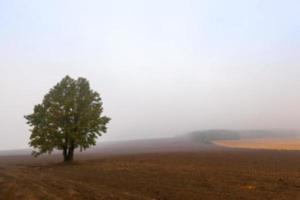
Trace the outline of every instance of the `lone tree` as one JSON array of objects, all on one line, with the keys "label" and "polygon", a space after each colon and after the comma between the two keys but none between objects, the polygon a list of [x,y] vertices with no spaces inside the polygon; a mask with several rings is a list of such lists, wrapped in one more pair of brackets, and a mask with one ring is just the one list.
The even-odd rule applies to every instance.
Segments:
[{"label": "lone tree", "polygon": [[45,95],[42,103],[35,106],[33,114],[25,116],[27,123],[32,127],[31,132],[30,140],[29,144],[34,148],[33,155],[36,156],[45,153],[51,154],[54,149],[62,150],[64,159],[64,161],[73,161],[74,149],[78,148],[82,151],[96,144],[96,138],[107,131],[106,125],[110,120],[110,118],[101,115],[103,111],[102,102],[99,94],[96,92],[90,89],[89,82],[84,78],[73,79],[68,76],[66,76]]}]

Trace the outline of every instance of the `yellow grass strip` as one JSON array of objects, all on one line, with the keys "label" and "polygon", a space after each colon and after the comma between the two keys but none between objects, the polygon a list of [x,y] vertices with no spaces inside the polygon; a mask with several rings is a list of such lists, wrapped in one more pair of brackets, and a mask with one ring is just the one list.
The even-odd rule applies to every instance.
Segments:
[{"label": "yellow grass strip", "polygon": [[300,150],[300,138],[275,138],[277,139],[271,138],[265,138],[263,139],[250,139],[230,140],[221,140],[213,141],[213,143],[220,146],[236,148],[240,148],[259,149],[264,149],[285,150]]}]

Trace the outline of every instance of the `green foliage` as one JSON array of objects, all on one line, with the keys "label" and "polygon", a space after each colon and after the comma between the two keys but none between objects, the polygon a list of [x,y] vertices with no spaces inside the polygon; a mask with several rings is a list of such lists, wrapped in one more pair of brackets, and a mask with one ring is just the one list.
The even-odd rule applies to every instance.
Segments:
[{"label": "green foliage", "polygon": [[73,79],[67,76],[51,89],[49,93],[45,95],[42,103],[35,106],[32,114],[25,116],[27,122],[31,127],[30,146],[34,147],[35,151],[32,153],[36,156],[45,153],[50,153],[55,149],[62,150],[66,160],[73,160],[73,150],[78,148],[82,151],[96,144],[96,138],[107,131],[106,125],[110,120],[110,118],[101,115],[103,111],[102,102],[98,93],[90,89],[89,82],[83,78]]}]

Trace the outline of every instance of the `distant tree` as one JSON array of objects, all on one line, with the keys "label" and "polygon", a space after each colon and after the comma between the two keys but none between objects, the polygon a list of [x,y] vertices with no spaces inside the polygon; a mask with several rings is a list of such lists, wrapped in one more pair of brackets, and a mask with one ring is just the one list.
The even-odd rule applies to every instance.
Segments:
[{"label": "distant tree", "polygon": [[68,76],[66,76],[45,95],[42,103],[35,106],[32,114],[25,116],[27,123],[32,127],[31,132],[30,141],[29,143],[34,149],[32,153],[35,156],[45,153],[51,154],[54,149],[62,150],[64,159],[64,161],[73,161],[74,149],[78,148],[82,151],[96,144],[96,138],[107,131],[106,125],[111,119],[102,115],[103,110],[102,103],[100,96],[98,93],[90,89],[89,82],[84,78],[73,79]]}]

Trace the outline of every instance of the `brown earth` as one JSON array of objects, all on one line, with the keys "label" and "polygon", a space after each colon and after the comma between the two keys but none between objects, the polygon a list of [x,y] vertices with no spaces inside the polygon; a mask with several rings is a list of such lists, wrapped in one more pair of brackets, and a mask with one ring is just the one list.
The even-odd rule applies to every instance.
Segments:
[{"label": "brown earth", "polygon": [[122,155],[112,155],[106,156],[95,153],[91,153],[79,156],[74,164],[63,164],[58,161],[61,157],[56,156],[34,159],[27,156],[12,156],[0,157],[0,199],[7,200],[15,199],[20,200],[48,200],[56,199],[65,200],[79,199],[88,200],[98,199],[113,200],[182,200],[217,199],[224,200],[247,199],[259,200],[272,199],[300,199],[300,152],[294,151],[248,150],[241,150],[215,149],[209,149],[195,152],[145,153]]}]

